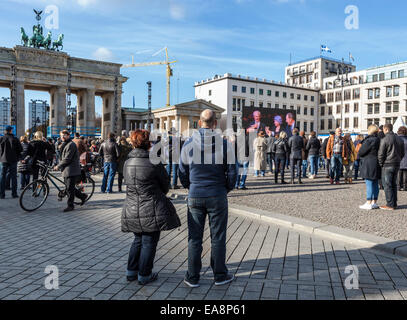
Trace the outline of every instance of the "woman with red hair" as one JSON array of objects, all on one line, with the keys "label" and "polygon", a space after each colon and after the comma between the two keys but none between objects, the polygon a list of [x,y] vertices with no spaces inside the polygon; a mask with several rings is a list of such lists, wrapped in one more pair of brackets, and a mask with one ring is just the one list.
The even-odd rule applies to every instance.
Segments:
[{"label": "woman with red hair", "polygon": [[176,211],[170,200],[165,196],[169,190],[169,177],[162,163],[154,164],[149,160],[149,151],[151,147],[150,134],[147,130],[137,130],[131,133],[130,139],[134,148],[129,154],[123,168],[124,182],[127,186],[126,198],[122,213],[121,224],[123,232],[133,232],[135,237],[129,253],[127,272],[127,277],[128,281],[133,281],[138,279],[139,284],[144,285],[157,279],[158,274],[152,272],[157,245],[159,240],[161,231],[170,230],[180,226],[180,220],[176,213]]}]

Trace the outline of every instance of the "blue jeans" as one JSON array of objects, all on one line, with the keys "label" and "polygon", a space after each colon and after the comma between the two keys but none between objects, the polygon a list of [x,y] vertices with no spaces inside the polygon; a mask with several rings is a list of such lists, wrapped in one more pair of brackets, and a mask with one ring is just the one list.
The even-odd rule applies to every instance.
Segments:
[{"label": "blue jeans", "polygon": [[367,179],[365,180],[367,192],[367,200],[370,201],[374,200],[378,200],[379,191],[379,187],[378,180],[371,180]]},{"label": "blue jeans", "polygon": [[210,264],[214,275],[215,281],[224,281],[228,274],[228,270],[226,266],[226,235],[228,216],[228,202],[227,197],[221,196],[216,197],[200,198],[188,198],[188,269],[185,278],[192,283],[198,283],[200,278],[200,273],[202,266],[201,256],[202,252],[202,244],[206,217],[208,214],[211,240],[211,255]]},{"label": "blue jeans", "polygon": [[309,157],[310,167],[310,171],[311,175],[317,175],[318,173],[318,164],[319,156],[317,155],[310,155]]},{"label": "blue jeans", "polygon": [[20,175],[20,188],[22,189],[24,188],[29,184],[30,180],[30,175],[29,173],[21,172]]},{"label": "blue jeans", "polygon": [[173,175],[172,178],[172,184],[173,186],[177,186],[178,176],[179,164],[173,162],[168,164],[167,163],[166,169],[171,181],[171,170]]},{"label": "blue jeans", "polygon": [[342,158],[341,154],[332,154],[331,160],[330,177],[336,181],[337,183],[340,179],[340,178],[342,170]]},{"label": "blue jeans", "polygon": [[326,168],[325,163],[325,161],[323,157],[321,155],[319,158],[319,168],[323,168],[324,169]]},{"label": "blue jeans", "polygon": [[399,169],[399,167],[383,167],[382,172],[382,181],[384,189],[387,204],[386,205],[390,207],[395,208],[397,207],[397,180]]},{"label": "blue jeans", "polygon": [[308,160],[302,160],[302,168],[303,178],[306,178],[306,174],[308,165]]},{"label": "blue jeans", "polygon": [[[249,165],[249,161],[244,161],[242,165],[240,162],[236,161],[237,174],[237,178],[236,182],[235,187],[236,188],[240,187],[241,188],[245,187],[245,183],[247,178],[247,174]],[[240,173],[240,168],[243,168],[241,175]]]},{"label": "blue jeans", "polygon": [[137,276],[139,281],[144,281],[148,280],[152,273],[153,265],[156,252],[157,245],[160,237],[160,231],[155,232],[147,233],[134,233],[135,237],[130,250],[128,260],[127,275],[132,277]]},{"label": "blue jeans", "polygon": [[0,195],[1,197],[5,197],[5,191],[6,185],[7,175],[9,175],[11,182],[12,196],[17,196],[17,162],[13,163],[10,163],[0,162]]},{"label": "blue jeans", "polygon": [[104,165],[104,174],[102,182],[101,191],[104,192],[112,192],[113,183],[117,168],[117,163],[115,162],[105,162]]},{"label": "blue jeans", "polygon": [[255,170],[254,176],[257,177],[260,173],[261,176],[265,176],[265,170]]},{"label": "blue jeans", "polygon": [[273,167],[274,157],[272,153],[267,153],[267,162],[269,166],[270,170],[270,173],[273,173]]}]

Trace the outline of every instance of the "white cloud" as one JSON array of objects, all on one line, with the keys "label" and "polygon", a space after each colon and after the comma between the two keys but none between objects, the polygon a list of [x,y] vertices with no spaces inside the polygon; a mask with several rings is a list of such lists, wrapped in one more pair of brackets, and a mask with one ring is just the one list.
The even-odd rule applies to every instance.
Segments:
[{"label": "white cloud", "polygon": [[77,2],[80,6],[85,7],[89,6],[90,5],[96,4],[97,2],[97,0],[77,0]]},{"label": "white cloud", "polygon": [[170,5],[169,9],[171,17],[176,20],[182,20],[184,19],[186,15],[186,11],[185,7],[179,4],[174,3],[170,3]]},{"label": "white cloud", "polygon": [[99,47],[94,53],[93,51],[93,56],[96,60],[107,61],[111,61],[113,58],[113,53],[108,49],[103,47]]}]

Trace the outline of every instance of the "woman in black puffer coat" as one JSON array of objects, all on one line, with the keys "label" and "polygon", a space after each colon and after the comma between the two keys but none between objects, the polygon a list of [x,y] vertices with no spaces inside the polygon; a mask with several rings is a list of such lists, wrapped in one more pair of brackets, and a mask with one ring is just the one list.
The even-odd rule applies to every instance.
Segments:
[{"label": "woman in black puffer coat", "polygon": [[47,152],[54,152],[53,147],[44,139],[42,131],[38,131],[34,134],[34,138],[29,144],[27,155],[32,156],[32,167],[33,181],[38,179],[40,167],[36,164],[39,161],[47,163]]},{"label": "woman in black puffer coat", "polygon": [[29,164],[29,158],[28,153],[29,149],[29,145],[28,141],[27,136],[21,136],[20,138],[20,142],[23,150],[22,151],[20,155],[20,160],[17,165],[17,172],[20,173],[20,189],[22,190],[29,184],[30,178],[31,167]]},{"label": "woman in black puffer coat", "polygon": [[358,206],[362,209],[370,210],[380,208],[377,204],[378,197],[379,193],[379,180],[381,177],[381,169],[379,165],[378,158],[378,152],[380,145],[380,139],[378,136],[379,128],[375,125],[370,125],[368,128],[368,137],[364,139],[358,153],[360,157],[361,161],[360,173],[361,177],[365,179],[366,186],[367,190],[367,201],[364,205]]},{"label": "woman in black puffer coat", "polygon": [[127,273],[127,280],[132,281],[138,279],[139,283],[143,285],[157,279],[157,273],[152,273],[153,265],[157,244],[159,240],[161,231],[170,230],[180,226],[180,220],[173,205],[169,199],[165,196],[169,190],[169,177],[164,167],[161,163],[157,165],[152,164],[149,158],[149,150],[151,146],[149,139],[149,132],[145,130],[137,130],[131,134],[131,142],[135,149],[129,153],[128,158],[123,167],[124,182],[127,186],[127,191],[125,203],[122,211],[121,224],[123,232],[134,232],[135,238],[129,253]]}]

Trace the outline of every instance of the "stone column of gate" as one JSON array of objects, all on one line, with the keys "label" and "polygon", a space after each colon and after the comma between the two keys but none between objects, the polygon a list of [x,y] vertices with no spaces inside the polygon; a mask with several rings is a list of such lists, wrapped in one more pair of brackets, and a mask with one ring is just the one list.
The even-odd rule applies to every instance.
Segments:
[{"label": "stone column of gate", "polygon": [[16,113],[17,117],[16,132],[18,138],[23,135],[25,135],[25,101],[24,86],[24,82],[17,82],[16,87],[16,106],[17,108]]},{"label": "stone column of gate", "polygon": [[62,87],[53,87],[50,91],[51,98],[50,111],[50,126],[53,128],[52,133],[54,135],[59,135],[59,132],[67,127],[66,120],[66,88]]},{"label": "stone column of gate", "polygon": [[85,130],[85,134],[89,135],[94,136],[96,132],[95,123],[95,90],[93,89],[87,89],[86,92],[86,101],[84,113],[85,115],[84,127],[86,128]]},{"label": "stone column of gate", "polygon": [[102,114],[101,135],[103,139],[107,138],[112,129],[113,113],[112,111],[114,103],[114,94],[111,92],[107,92],[103,94],[102,95],[103,104],[102,109]]},{"label": "stone column of gate", "polygon": [[77,107],[76,128],[76,132],[80,133],[82,135],[86,133],[84,131],[83,133],[83,129],[86,125],[85,126],[86,120],[86,111],[85,113],[87,102],[87,94],[86,90],[79,90],[77,93]]}]

